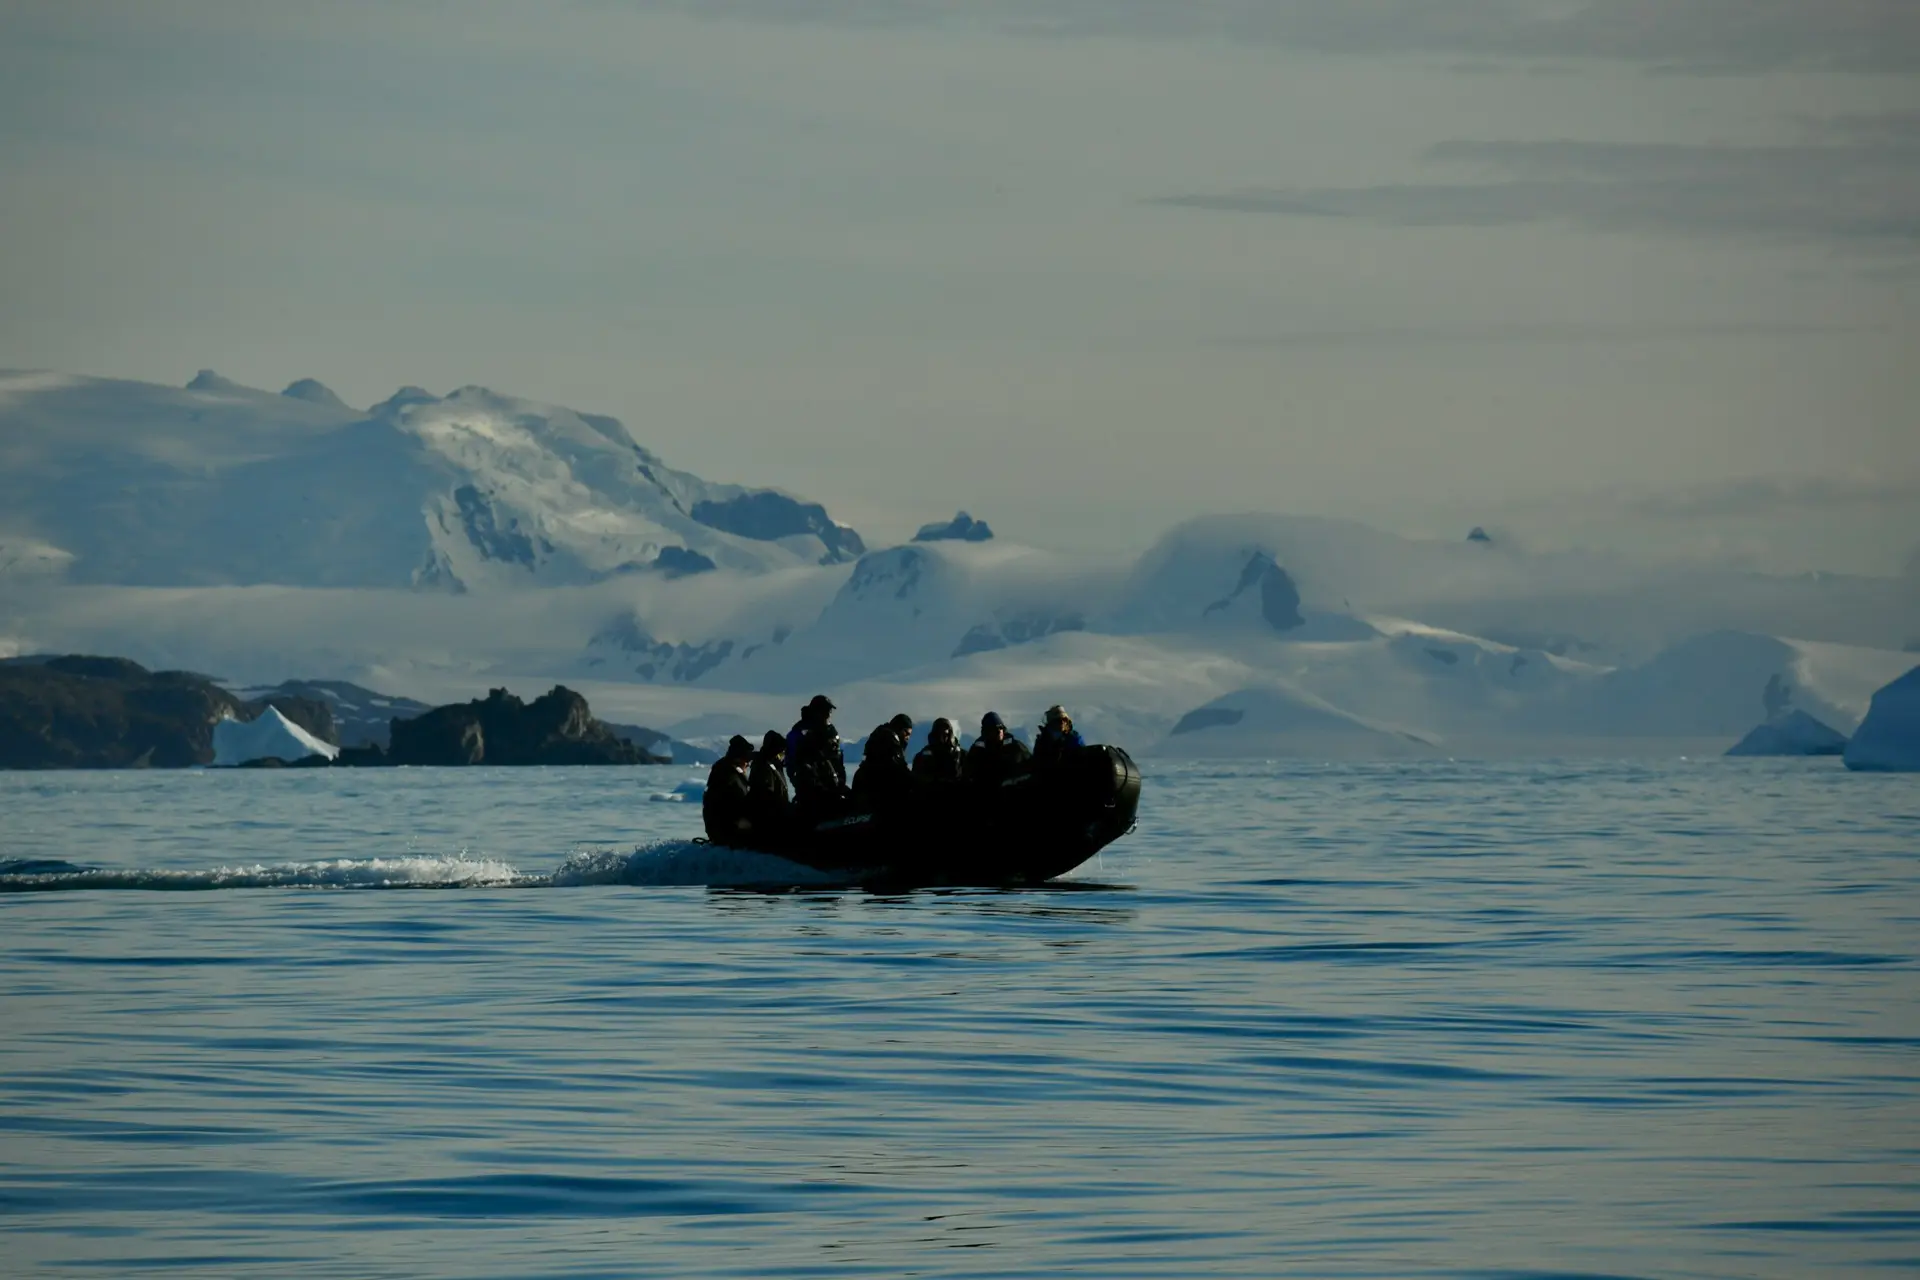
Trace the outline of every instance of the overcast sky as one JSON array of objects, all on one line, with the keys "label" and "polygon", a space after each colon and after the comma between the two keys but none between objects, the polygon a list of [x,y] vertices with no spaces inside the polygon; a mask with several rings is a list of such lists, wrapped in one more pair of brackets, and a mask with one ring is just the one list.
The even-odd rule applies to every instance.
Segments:
[{"label": "overcast sky", "polygon": [[1346,514],[1417,532],[1489,522],[1535,543],[1667,544],[1784,567],[1894,568],[1920,536],[1920,4],[1886,0],[592,0],[578,3],[0,0],[0,364],[183,382],[202,366],[262,387],[313,375],[362,406],[409,382],[443,392],[466,382],[619,416],[672,463],[717,479],[784,486],[884,541],[961,507],[1043,545],[1140,544],[1188,514],[1251,509]]}]

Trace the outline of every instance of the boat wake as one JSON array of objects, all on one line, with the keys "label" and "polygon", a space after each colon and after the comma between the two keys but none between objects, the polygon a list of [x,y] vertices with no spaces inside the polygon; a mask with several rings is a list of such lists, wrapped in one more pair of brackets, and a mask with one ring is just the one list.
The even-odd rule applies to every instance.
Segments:
[{"label": "boat wake", "polygon": [[415,856],[223,866],[209,869],[130,869],[90,866],[48,859],[0,860],[0,894],[94,890],[205,891],[228,889],[309,889],[324,890],[562,888],[600,885],[777,888],[845,886],[849,880],[776,857],[686,841],[661,841],[634,849],[585,851],[570,856],[550,874],[526,873],[503,861],[462,856]]}]

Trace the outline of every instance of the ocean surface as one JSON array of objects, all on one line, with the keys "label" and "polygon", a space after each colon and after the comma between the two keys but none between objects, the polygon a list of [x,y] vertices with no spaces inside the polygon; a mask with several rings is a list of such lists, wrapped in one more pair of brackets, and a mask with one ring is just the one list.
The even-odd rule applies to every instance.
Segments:
[{"label": "ocean surface", "polygon": [[1920,1274],[1920,776],[1849,775],[1834,762],[1667,759],[1624,762],[1148,765],[1139,829],[1057,888],[888,895],[802,885],[767,892],[706,886],[769,873],[692,845],[698,806],[653,800],[693,774],[665,769],[0,774],[0,1274],[31,1275],[952,1277],[1133,1276],[1833,1277]]}]

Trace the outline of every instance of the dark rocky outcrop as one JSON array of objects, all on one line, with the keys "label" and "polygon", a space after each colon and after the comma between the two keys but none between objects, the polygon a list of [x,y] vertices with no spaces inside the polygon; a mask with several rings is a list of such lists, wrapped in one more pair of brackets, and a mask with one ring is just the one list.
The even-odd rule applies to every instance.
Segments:
[{"label": "dark rocky outcrop", "polygon": [[932,523],[922,526],[914,536],[913,541],[926,542],[953,540],[975,542],[991,540],[994,535],[987,522],[975,520],[964,510],[957,513],[951,521]]},{"label": "dark rocky outcrop", "polygon": [[205,677],[185,672],[152,672],[128,659],[79,655],[11,661],[0,666],[0,769],[184,767],[212,761],[213,725],[227,715],[248,719],[248,705]]},{"label": "dark rocky outcrop", "polygon": [[1491,544],[1493,539],[1482,526],[1474,526],[1467,536],[1468,543]]},{"label": "dark rocky outcrop", "polygon": [[676,545],[662,546],[657,554],[652,566],[670,578],[678,578],[713,571],[718,567],[713,560],[700,552]]},{"label": "dark rocky outcrop", "polygon": [[[666,762],[626,739],[620,738],[592,716],[585,698],[562,686],[557,686],[529,704],[502,688],[492,689],[486,699],[439,707],[411,719],[395,719],[391,725],[390,745],[381,762],[398,765],[616,765]],[[340,759],[347,764],[373,763],[364,751]]]},{"label": "dark rocky outcrop", "polygon": [[820,503],[804,503],[773,490],[748,491],[725,501],[702,500],[693,504],[690,514],[694,521],[736,536],[763,541],[775,541],[792,536],[811,535],[819,538],[827,551],[821,563],[841,563],[864,555],[866,548],[857,532],[834,523]]},{"label": "dark rocky outcrop", "polygon": [[1254,551],[1244,566],[1236,587],[1229,595],[1208,605],[1203,612],[1203,616],[1226,609],[1244,593],[1257,586],[1260,593],[1262,617],[1274,631],[1283,633],[1303,626],[1306,618],[1300,613],[1301,597],[1293,578],[1266,551]]},{"label": "dark rocky outcrop", "polygon": [[1028,642],[1056,633],[1082,631],[1086,629],[1086,618],[1077,612],[1055,616],[1037,613],[1024,613],[974,626],[963,636],[950,656],[956,658],[975,653],[993,651]]}]

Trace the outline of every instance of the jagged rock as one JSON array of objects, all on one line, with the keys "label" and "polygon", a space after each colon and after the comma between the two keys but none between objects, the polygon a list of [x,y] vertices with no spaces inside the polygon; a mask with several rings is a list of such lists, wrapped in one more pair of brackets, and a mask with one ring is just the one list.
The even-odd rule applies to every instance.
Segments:
[{"label": "jagged rock", "polygon": [[914,536],[913,542],[927,542],[953,540],[976,542],[991,540],[994,535],[986,521],[976,521],[964,510],[958,512],[951,521],[930,523],[922,526]]},{"label": "jagged rock", "polygon": [[528,704],[501,687],[491,690],[486,699],[436,708],[416,718],[393,721],[386,761],[398,765],[563,765],[655,763],[659,760],[631,742],[620,738],[592,716],[585,698],[563,686],[558,686]]},{"label": "jagged rock", "polygon": [[735,644],[730,638],[698,644],[682,643],[677,645],[657,640],[629,614],[616,619],[593,637],[589,644],[589,651],[612,651],[643,680],[665,678],[684,683],[695,681],[726,660],[734,652]]},{"label": "jagged rock", "polygon": [[1029,642],[1055,633],[1084,631],[1087,627],[1085,616],[1076,613],[1054,616],[1035,613],[1024,613],[987,623],[977,624],[964,635],[950,656],[956,658],[974,653],[991,651]]},{"label": "jagged rock", "polygon": [[762,541],[773,541],[808,534],[819,538],[827,551],[821,563],[841,563],[864,555],[866,548],[856,531],[834,523],[820,503],[805,503],[769,489],[744,493],[724,501],[704,500],[694,503],[689,514],[697,522],[736,536]]},{"label": "jagged rock", "polygon": [[1301,595],[1291,576],[1266,551],[1254,551],[1244,566],[1235,589],[1227,596],[1208,605],[1203,611],[1203,617],[1226,609],[1248,590],[1257,586],[1260,592],[1262,617],[1273,630],[1283,633],[1304,626],[1307,619],[1300,613]]},{"label": "jagged rock", "polygon": [[714,571],[717,566],[712,559],[696,551],[675,545],[661,547],[651,567],[661,571],[669,578],[677,578]]},{"label": "jagged rock", "polygon": [[1481,544],[1491,544],[1493,540],[1483,527],[1474,526],[1467,536],[1467,542]]},{"label": "jagged rock", "polygon": [[153,672],[124,658],[72,655],[0,664],[0,768],[84,768],[185,767],[213,760],[213,729],[220,720],[244,713],[242,701],[203,676],[185,672]]}]

